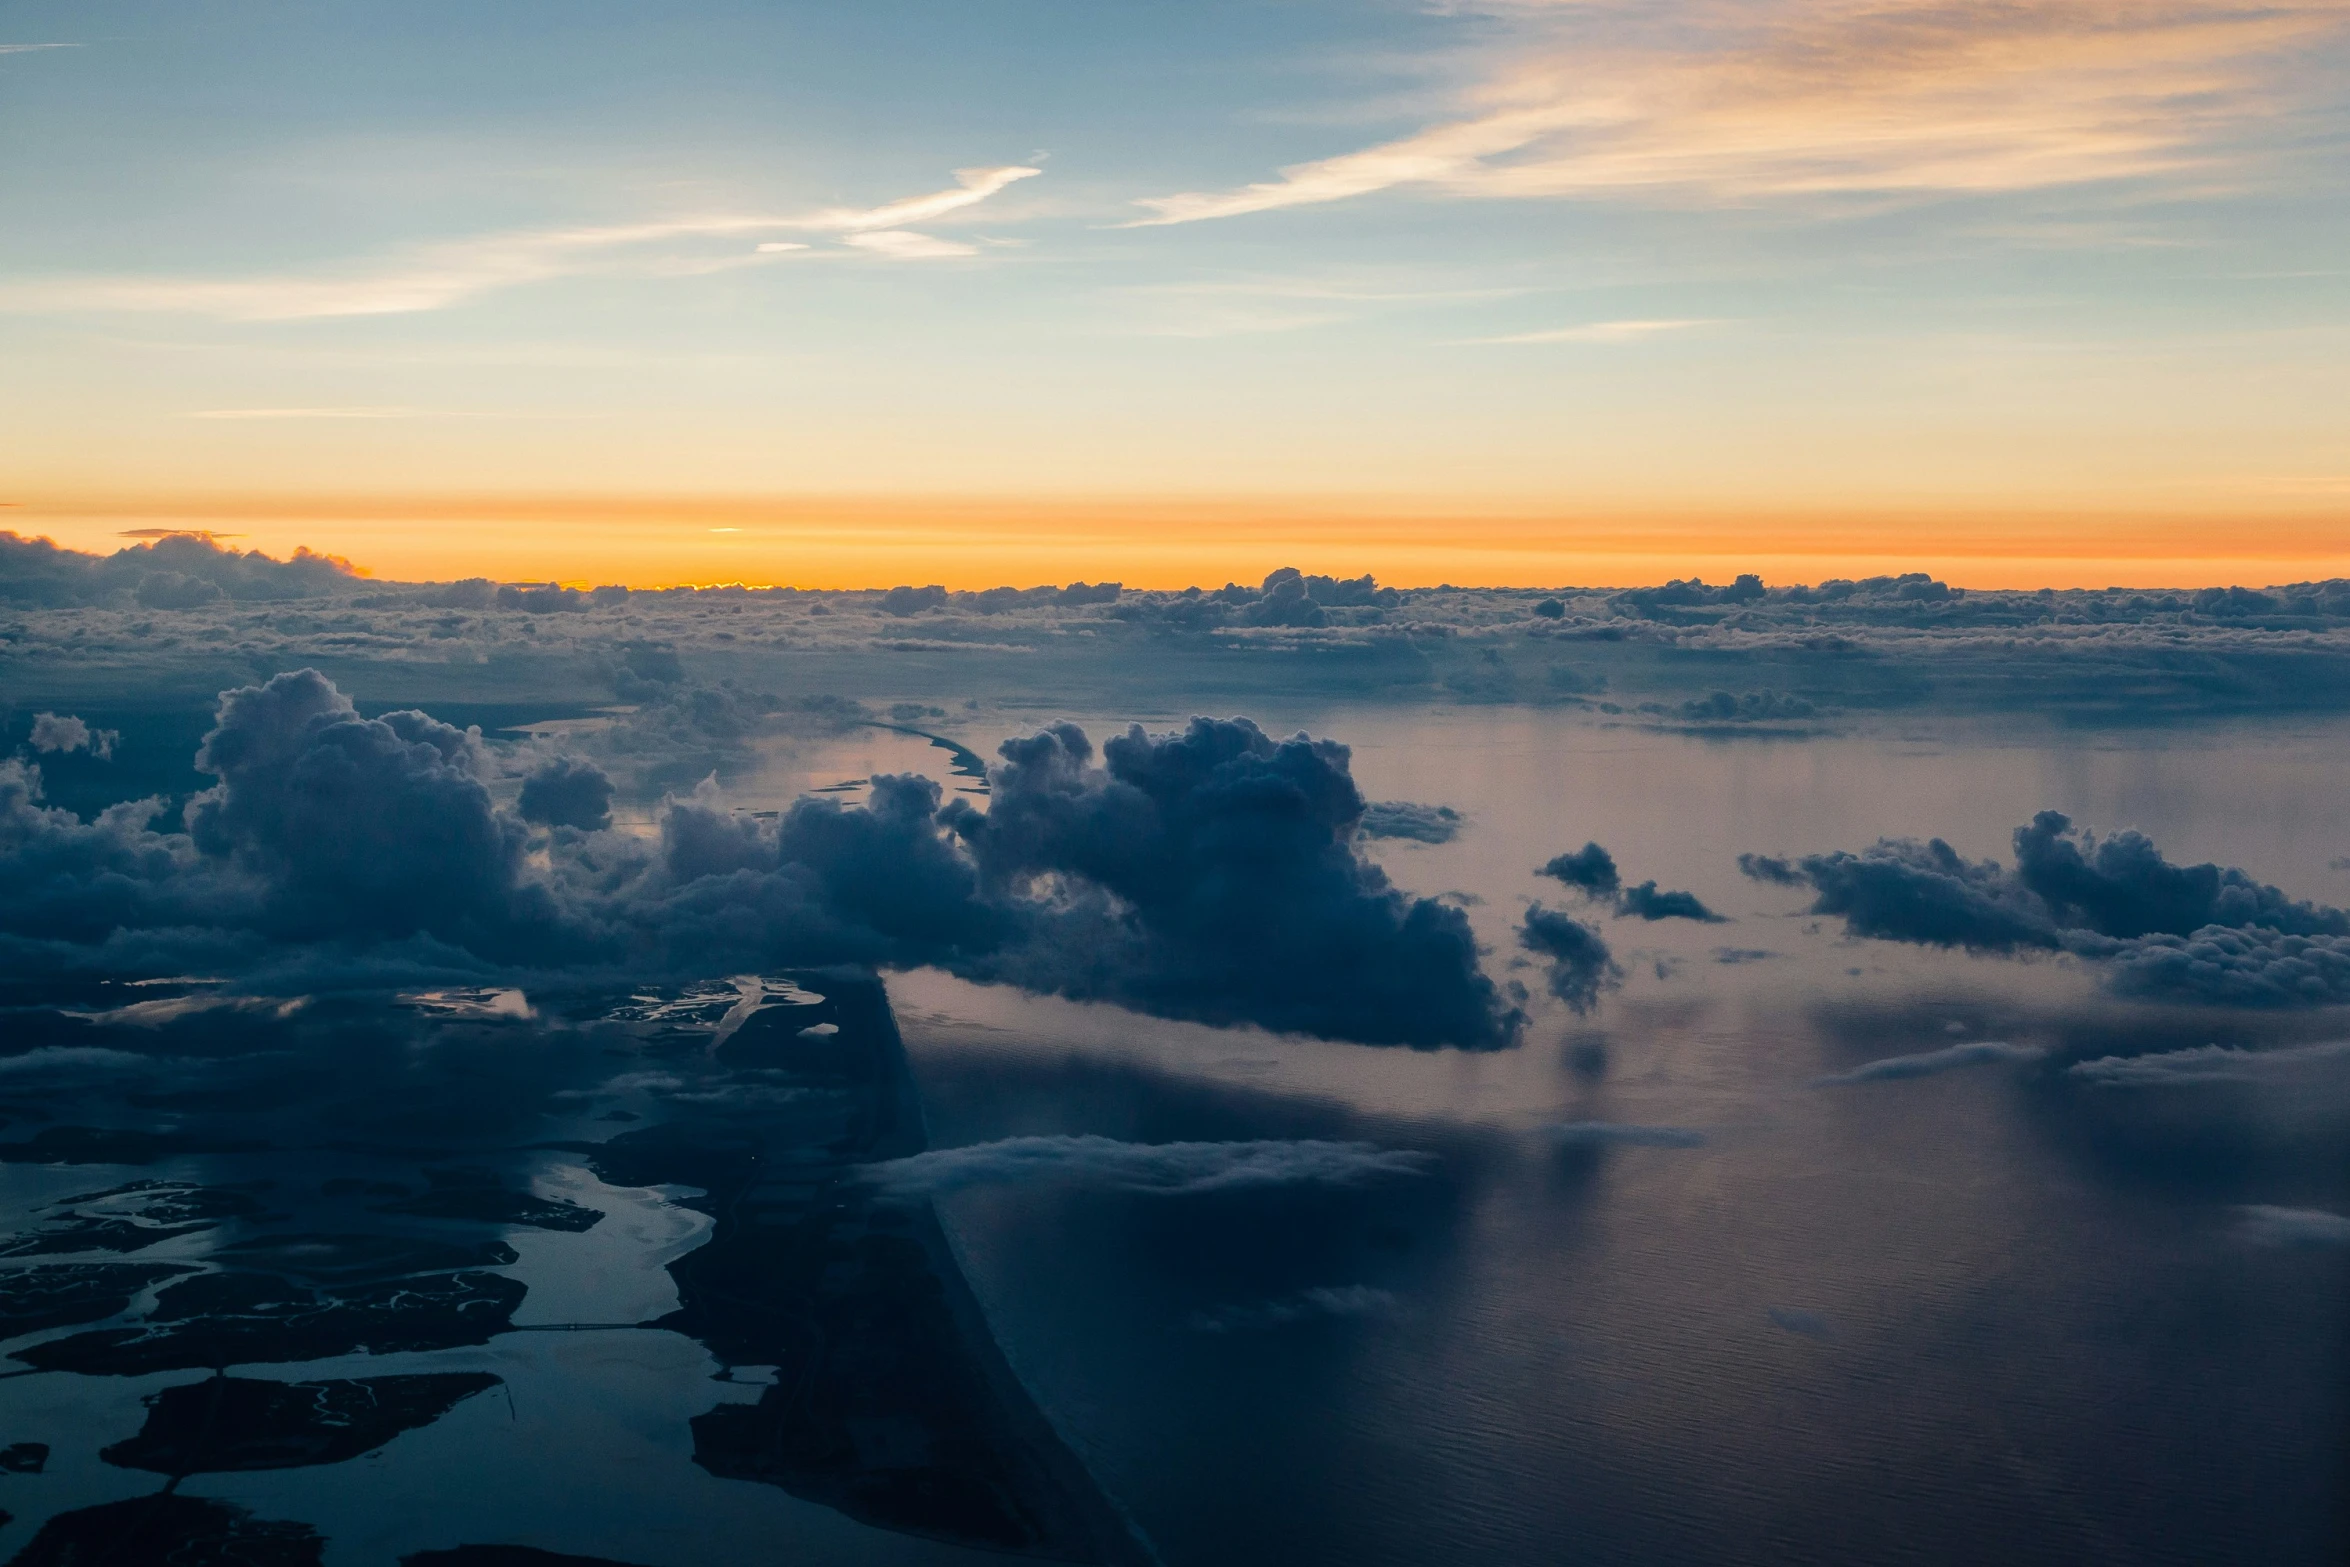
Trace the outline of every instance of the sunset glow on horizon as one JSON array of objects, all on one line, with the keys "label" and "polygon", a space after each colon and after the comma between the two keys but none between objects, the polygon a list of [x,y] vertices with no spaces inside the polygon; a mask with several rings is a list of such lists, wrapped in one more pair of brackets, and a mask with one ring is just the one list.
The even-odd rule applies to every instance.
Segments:
[{"label": "sunset glow on horizon", "polygon": [[409,7],[396,15],[138,4],[15,7],[0,51],[0,525],[94,549],[139,526],[211,528],[277,551],[308,544],[398,576],[963,583],[1103,577],[1174,586],[1296,560],[1411,582],[1611,580],[1748,570],[1799,578],[1918,568],[1985,586],[2298,579],[2350,572],[2350,232],[2344,212],[2345,0],[2053,0],[1958,11],[1916,0],[1712,0],[1671,8],[1516,0],[1068,10],[1044,3],[949,9],[906,0],[876,8]]}]

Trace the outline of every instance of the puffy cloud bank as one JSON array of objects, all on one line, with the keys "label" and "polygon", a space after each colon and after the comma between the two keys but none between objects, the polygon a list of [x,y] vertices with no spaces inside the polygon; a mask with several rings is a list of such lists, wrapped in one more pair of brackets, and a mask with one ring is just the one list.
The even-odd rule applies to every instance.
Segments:
[{"label": "puffy cloud bank", "polygon": [[1083,732],[1067,724],[1003,745],[987,812],[915,775],[876,778],[868,806],[809,796],[771,820],[735,814],[709,789],[666,802],[653,839],[598,829],[608,820],[611,786],[590,764],[558,759],[530,775],[514,812],[492,800],[493,763],[477,736],[411,711],[365,719],[323,675],[303,670],[224,694],[197,765],[219,781],[191,801],[174,831],[156,799],[115,806],[89,822],[41,803],[37,768],[0,761],[0,966],[30,972],[135,975],[289,968],[357,975],[562,968],[677,977],[840,962],[942,965],[966,976],[1135,1006],[1161,1015],[1379,1043],[1489,1047],[1509,1043],[1521,1021],[1482,972],[1467,919],[1457,907],[1404,894],[1358,852],[1363,805],[1343,746],[1302,737],[1276,742],[1244,720],[1198,720],[1172,736],[1132,730],[1095,753]]},{"label": "puffy cloud bank", "polygon": [[1842,917],[1853,935],[2003,953],[2066,952],[2096,961],[2117,994],[2241,1006],[2305,1006],[2350,1002],[2350,912],[2296,899],[2234,867],[2171,864],[2145,835],[2129,830],[2100,839],[2057,812],[2042,812],[2014,834],[2014,866],[1968,861],[1943,841],[1883,840],[1858,854],[1840,851],[1788,860],[1744,854],[1740,867],[1756,880],[1811,887],[1817,895],[1811,912]]}]

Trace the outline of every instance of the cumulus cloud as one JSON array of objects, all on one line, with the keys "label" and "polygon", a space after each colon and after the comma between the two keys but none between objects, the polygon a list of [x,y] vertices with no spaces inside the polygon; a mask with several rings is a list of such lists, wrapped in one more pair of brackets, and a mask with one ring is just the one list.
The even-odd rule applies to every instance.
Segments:
[{"label": "cumulus cloud", "polygon": [[[305,669],[224,694],[196,762],[219,781],[187,804],[184,832],[157,831],[158,801],[119,806],[90,822],[40,804],[38,771],[18,760],[0,766],[0,929],[17,942],[0,958],[113,972],[245,971],[327,941],[383,954],[403,942],[397,985],[444,981],[501,965],[596,967],[691,976],[839,962],[944,966],[969,977],[1121,1003],[1163,1015],[1380,1043],[1490,1047],[1510,1043],[1521,1020],[1482,971],[1465,914],[1448,903],[1405,895],[1359,853],[1362,806],[1342,745],[1299,737],[1277,743],[1244,720],[1196,720],[1181,734],[1117,736],[1096,763],[1088,737],[1067,724],[1004,745],[985,812],[918,775],[873,778],[865,804],[805,796],[774,818],[732,812],[713,783],[664,803],[653,839],[602,831],[611,785],[592,765],[557,760],[526,779],[519,815],[494,803],[481,737],[412,711],[365,719],[325,677]],[[527,818],[577,829],[533,859]]]},{"label": "cumulus cloud", "polygon": [[1554,878],[1592,898],[1611,897],[1620,889],[1620,874],[1612,856],[1604,847],[1594,842],[1588,842],[1579,850],[1559,854],[1540,867],[1538,874]]},{"label": "cumulus cloud", "polygon": [[2041,1048],[2000,1041],[1976,1041],[1931,1051],[1880,1058],[1850,1070],[1813,1079],[1814,1086],[1840,1086],[1923,1077],[1974,1066],[2005,1062],[2017,1063],[2037,1061],[2046,1054]]},{"label": "cumulus cloud", "polygon": [[118,731],[94,729],[78,717],[43,712],[36,714],[29,738],[32,749],[38,753],[66,753],[85,751],[97,759],[109,759],[120,736]]},{"label": "cumulus cloud", "polygon": [[1097,767],[1086,735],[1066,723],[1002,746],[985,815],[960,800],[943,814],[971,849],[991,897],[1035,905],[1049,935],[1003,957],[999,974],[1072,994],[1093,994],[1207,1022],[1244,1021],[1365,1041],[1496,1046],[1514,1037],[1515,1019],[1477,966],[1475,941],[1463,911],[1434,899],[1408,897],[1356,851],[1363,806],[1343,745],[1301,736],[1275,742],[1246,720],[1194,719],[1183,732],[1152,737],[1137,727],[1107,742]]},{"label": "cumulus cloud", "polygon": [[1534,902],[1527,910],[1519,931],[1520,945],[1549,959],[1548,988],[1576,1014],[1586,1013],[1597,1004],[1600,994],[1620,983],[1622,971],[1598,931],[1566,914]]},{"label": "cumulus cloud", "polygon": [[2325,1248],[2350,1247],[2350,1218],[2324,1210],[2264,1205],[2246,1205],[2239,1209],[2239,1234],[2254,1244],[2282,1248]]},{"label": "cumulus cloud", "polygon": [[1618,896],[1615,911],[1621,915],[1652,921],[1675,918],[1687,919],[1704,923],[1725,923],[1727,918],[1706,907],[1693,893],[1678,890],[1660,891],[1654,879],[1624,889]]},{"label": "cumulus cloud", "polygon": [[918,1201],[975,1186],[1050,1181],[1161,1195],[1195,1195],[1305,1184],[1346,1185],[1425,1174],[1434,1163],[1428,1154],[1355,1142],[1261,1140],[1224,1142],[1131,1143],[1094,1135],[1018,1137],[958,1148],[934,1150],[862,1168],[863,1177],[894,1198]]},{"label": "cumulus cloud", "polygon": [[1674,917],[1712,923],[1727,922],[1690,892],[1660,890],[1655,879],[1624,888],[1620,872],[1610,852],[1595,842],[1588,842],[1579,850],[1558,854],[1538,869],[1538,873],[1561,881],[1593,901],[1613,900],[1613,910],[1617,915],[1655,921]]},{"label": "cumulus cloud", "polygon": [[55,608],[135,604],[152,609],[185,609],[217,602],[254,602],[292,600],[348,590],[358,578],[349,562],[300,549],[287,561],[224,547],[208,534],[166,532],[105,557],[60,548],[50,541],[0,531],[0,602]]},{"label": "cumulus cloud", "polygon": [[2126,830],[2101,839],[2056,812],[2042,812],[2014,834],[2014,866],[1965,859],[1943,841],[1884,840],[1857,854],[1841,851],[1789,860],[1741,855],[1741,869],[1756,880],[1809,885],[1818,893],[1811,912],[1841,916],[1852,935],[1995,952],[2068,952],[2100,963],[2110,987],[2121,994],[2242,1006],[2320,1005],[2350,1000],[2350,912],[2296,899],[2234,867],[2171,864],[2143,834]]},{"label": "cumulus cloud", "polygon": [[516,808],[524,821],[550,826],[567,826],[591,832],[610,826],[610,808],[614,790],[610,778],[593,762],[570,756],[557,756],[540,765],[525,779]]}]

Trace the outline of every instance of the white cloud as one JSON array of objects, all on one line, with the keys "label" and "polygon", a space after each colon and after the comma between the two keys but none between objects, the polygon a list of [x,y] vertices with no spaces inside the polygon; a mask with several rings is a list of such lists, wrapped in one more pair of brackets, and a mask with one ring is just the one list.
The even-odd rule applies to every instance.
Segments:
[{"label": "white cloud", "polygon": [[2264,1205],[2245,1205],[2240,1211],[2242,1237],[2256,1244],[2285,1248],[2350,1247],[2350,1218],[2327,1211]]},{"label": "white cloud", "polygon": [[1916,1078],[1985,1064],[2037,1062],[2046,1054],[2041,1048],[2000,1041],[1978,1041],[1920,1053],[1891,1056],[1874,1060],[1845,1072],[1814,1078],[1813,1086],[1840,1086]]},{"label": "white cloud", "polygon": [[1621,343],[1716,324],[1713,319],[1691,318],[1687,319],[1635,319],[1588,323],[1574,326],[1493,337],[1464,340],[1469,346],[1568,343]]},{"label": "white cloud", "polygon": [[43,43],[0,44],[0,55],[6,55],[78,48],[83,47],[77,43],[54,42]]},{"label": "white cloud", "polygon": [[1278,177],[1234,189],[1144,198],[1144,227],[1338,201],[1403,187],[1474,197],[1624,197],[1712,206],[1799,195],[2006,192],[2212,167],[2224,135],[2279,111],[2287,60],[2340,30],[2350,11],[2344,0],[2268,5],[2252,0],[2158,0],[2117,8],[2105,0],[2024,0],[2000,6],[1952,7],[1939,0],[1723,0],[1665,11],[1620,0],[1499,8],[1517,20],[1511,41],[1462,99],[1457,116],[1373,147],[1284,168]]},{"label": "white cloud", "polygon": [[1040,175],[1043,170],[1025,165],[956,170],[957,187],[868,209],[829,209],[790,225],[817,230],[848,232],[897,229],[912,223],[929,221],[986,200],[1016,181]]},{"label": "white cloud", "polygon": [[254,322],[414,313],[445,308],[492,291],[573,275],[688,276],[719,271],[810,248],[797,241],[762,241],[754,252],[709,256],[680,246],[780,230],[841,233],[857,249],[901,260],[974,254],[972,247],[894,228],[905,221],[943,217],[975,205],[1039,169],[1016,167],[959,170],[955,187],[870,209],[831,209],[798,215],[709,215],[640,223],[491,234],[419,248],[391,266],[244,278],[74,277],[0,284],[0,310],[185,313]]},{"label": "white cloud", "polygon": [[850,233],[844,241],[849,245],[895,259],[937,259],[967,257],[978,253],[974,246],[905,230],[883,230]]}]

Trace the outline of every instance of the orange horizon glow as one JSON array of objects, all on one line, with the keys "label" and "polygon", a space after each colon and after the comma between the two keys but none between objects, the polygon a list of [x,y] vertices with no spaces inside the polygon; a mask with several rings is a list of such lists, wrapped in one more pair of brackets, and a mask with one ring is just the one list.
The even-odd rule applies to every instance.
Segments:
[{"label": "orange horizon glow", "polygon": [[2011,510],[1835,509],[1668,513],[1497,506],[1437,507],[1397,498],[755,495],[381,495],[143,496],[30,499],[0,505],[0,528],[103,554],[157,531],[208,532],[227,544],[283,557],[299,547],[345,558],[385,581],[474,578],[647,588],[739,584],[835,590],[935,583],[954,589],[1112,579],[1142,590],[1256,581],[1279,565],[1403,586],[1635,586],[1695,575],[1721,582],[1748,570],[1775,584],[1925,571],[1956,586],[1982,589],[2249,586],[2350,576],[2350,515],[2345,509],[2154,513]]}]

